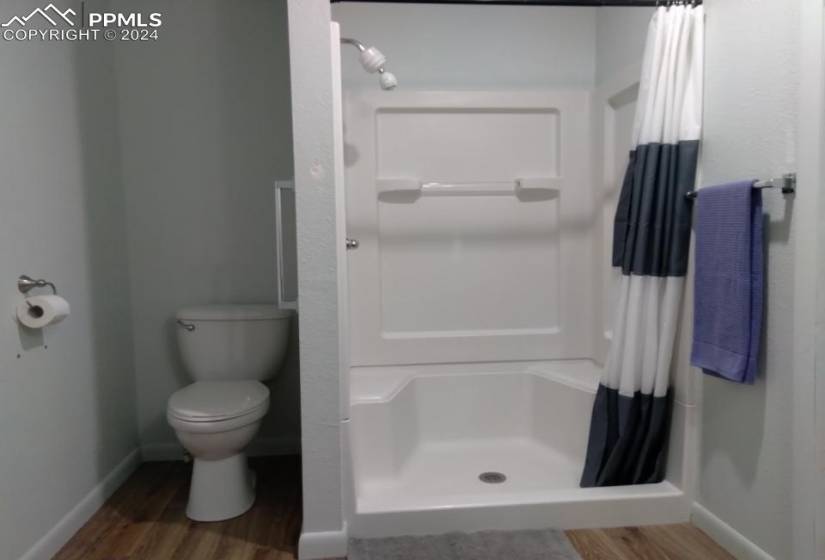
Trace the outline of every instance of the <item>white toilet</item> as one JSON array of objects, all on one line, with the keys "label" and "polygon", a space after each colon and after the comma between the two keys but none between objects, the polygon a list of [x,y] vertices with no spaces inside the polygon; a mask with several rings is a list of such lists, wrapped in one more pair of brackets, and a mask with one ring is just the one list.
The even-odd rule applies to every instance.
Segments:
[{"label": "white toilet", "polygon": [[275,305],[209,305],[182,309],[177,314],[177,336],[183,363],[195,382],[174,393],[168,401],[167,418],[181,443],[195,460],[186,515],[195,521],[217,521],[239,516],[248,510],[254,502],[254,475],[248,468],[244,450],[256,433],[269,407],[269,389],[261,382],[275,377],[283,361],[289,336],[291,311],[278,309]]}]

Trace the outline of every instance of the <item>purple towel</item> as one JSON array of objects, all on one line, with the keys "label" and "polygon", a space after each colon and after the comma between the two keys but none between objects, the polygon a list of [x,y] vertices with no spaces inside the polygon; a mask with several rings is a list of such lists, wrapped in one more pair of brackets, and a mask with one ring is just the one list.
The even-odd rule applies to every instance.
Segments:
[{"label": "purple towel", "polygon": [[758,357],[761,333],[763,299],[764,233],[761,192],[753,187],[753,181],[745,181],[701,189],[696,200],[695,230],[696,234],[696,254],[694,324],[691,364],[701,368],[708,374],[736,382],[751,384],[755,381],[758,369]]}]

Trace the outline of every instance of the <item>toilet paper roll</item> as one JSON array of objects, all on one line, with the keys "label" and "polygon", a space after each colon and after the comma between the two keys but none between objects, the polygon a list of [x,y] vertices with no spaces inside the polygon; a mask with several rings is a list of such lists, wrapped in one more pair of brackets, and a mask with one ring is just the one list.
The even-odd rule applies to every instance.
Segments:
[{"label": "toilet paper roll", "polygon": [[68,302],[63,298],[57,295],[42,295],[27,298],[17,306],[16,314],[20,323],[29,328],[36,329],[40,329],[58,323],[67,317],[70,312],[70,307]]}]

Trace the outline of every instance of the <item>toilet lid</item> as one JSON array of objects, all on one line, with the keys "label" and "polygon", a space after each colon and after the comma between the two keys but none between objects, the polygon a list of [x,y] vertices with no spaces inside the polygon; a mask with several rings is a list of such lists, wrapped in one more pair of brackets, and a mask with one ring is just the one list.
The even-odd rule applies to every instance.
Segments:
[{"label": "toilet lid", "polygon": [[258,411],[263,407],[268,406],[269,392],[266,386],[257,381],[202,381],[194,383],[174,393],[170,398],[168,404],[168,410],[170,414],[183,420],[192,421],[213,421],[226,420],[246,415]]}]

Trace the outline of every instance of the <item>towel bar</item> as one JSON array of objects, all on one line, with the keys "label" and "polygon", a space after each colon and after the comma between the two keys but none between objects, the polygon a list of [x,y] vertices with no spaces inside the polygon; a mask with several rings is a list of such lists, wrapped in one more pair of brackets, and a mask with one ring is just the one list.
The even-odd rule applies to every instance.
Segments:
[{"label": "towel bar", "polygon": [[[783,194],[795,194],[796,190],[797,178],[796,173],[786,173],[782,177],[761,181],[754,182],[753,188],[758,189],[764,189],[779,188]],[[692,200],[698,196],[699,191],[690,191],[684,195],[687,199]]]}]

